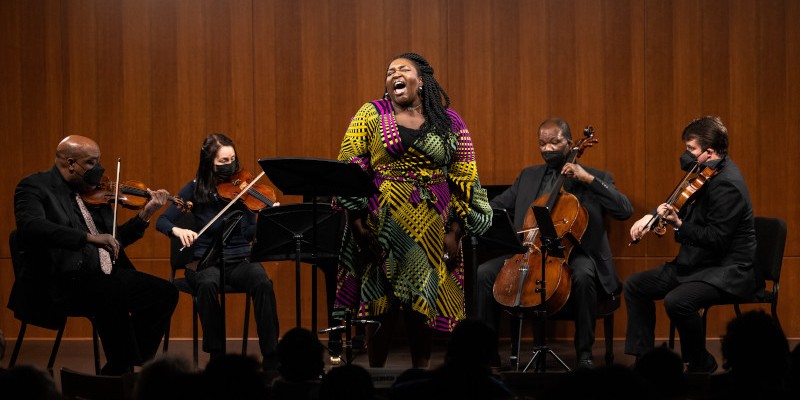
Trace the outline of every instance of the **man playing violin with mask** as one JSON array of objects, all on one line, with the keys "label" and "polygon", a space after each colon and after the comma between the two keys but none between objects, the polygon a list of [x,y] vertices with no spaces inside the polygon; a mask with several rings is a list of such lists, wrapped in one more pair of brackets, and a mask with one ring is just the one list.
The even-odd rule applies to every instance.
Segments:
[{"label": "man playing violin with mask", "polygon": [[688,364],[687,371],[712,373],[717,367],[716,359],[706,350],[703,322],[698,310],[716,303],[724,303],[751,296],[756,287],[754,266],[756,247],[753,211],[748,190],[738,166],[728,156],[728,131],[718,117],[705,116],[692,121],[684,130],[681,137],[687,148],[680,160],[681,168],[687,171],[699,160],[701,169],[707,167],[715,170],[715,174],[678,210],[670,204],[660,204],[656,210],[634,223],[630,231],[633,241],[639,240],[648,230],[649,222],[654,215],[661,215],[674,230],[675,239],[681,246],[674,260],[650,270],[635,273],[627,278],[624,284],[628,318],[625,353],[640,357],[654,348],[655,309],[653,301],[663,299],[667,314],[679,331],[682,357]]},{"label": "man playing violin with mask", "polygon": [[[604,219],[607,214],[618,220],[625,220],[632,214],[633,208],[627,197],[616,189],[611,173],[573,163],[565,163],[573,143],[570,128],[566,121],[554,118],[543,121],[538,130],[539,150],[544,164],[527,167],[520,174],[514,184],[490,202],[492,208],[505,209],[513,213],[514,226],[518,230],[523,228],[526,213],[535,200],[550,193],[560,174],[567,178],[563,188],[575,196],[588,213],[588,223],[580,245],[573,250],[568,261],[571,272],[572,289],[563,311],[574,315],[576,325],[575,346],[579,367],[593,367],[592,351],[595,335],[595,315],[599,299],[618,294],[620,290],[620,283],[611,259],[611,252],[606,233]],[[499,317],[498,312],[499,306],[493,298],[493,285],[506,257],[499,257],[480,265],[477,272],[478,288],[477,312],[481,318],[496,329]],[[528,279],[541,279],[530,275]]]},{"label": "man playing violin with mask", "polygon": [[9,305],[19,318],[43,327],[58,328],[68,314],[92,317],[108,361],[100,373],[119,376],[154,356],[177,302],[178,292],[170,282],[135,270],[123,249],[142,237],[152,215],[166,203],[168,194],[165,190],[147,191],[150,198],[138,214],[117,228],[116,237],[112,236],[114,213],[112,205],[87,206],[79,196],[96,188],[105,171],[99,161],[101,153],[98,144],[86,137],[74,135],[65,138],[58,144],[54,166],[49,170],[24,177],[16,188],[14,200],[18,243],[23,267],[14,284]]}]

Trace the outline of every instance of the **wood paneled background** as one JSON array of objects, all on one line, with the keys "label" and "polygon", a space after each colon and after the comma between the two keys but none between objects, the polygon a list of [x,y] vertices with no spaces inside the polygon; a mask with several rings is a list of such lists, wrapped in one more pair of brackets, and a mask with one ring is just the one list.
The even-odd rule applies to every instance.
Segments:
[{"label": "wood paneled background", "polygon": [[[102,147],[104,165],[112,168],[116,157],[123,161],[123,177],[175,192],[195,173],[199,147],[206,133],[223,132],[234,138],[245,166],[255,171],[257,158],[279,156],[335,158],[350,118],[362,103],[382,95],[385,68],[393,55],[412,50],[426,56],[473,135],[481,178],[484,184],[510,184],[523,167],[541,161],[535,144],[538,122],[553,115],[567,119],[577,133],[588,123],[595,127],[600,144],[585,152],[582,163],[614,172],[617,186],[633,200],[637,218],[664,199],[679,177],[680,131],[692,118],[708,114],[721,115],[731,134],[731,154],[745,174],[757,215],[785,218],[789,231],[784,262],[779,313],[788,337],[800,338],[800,263],[798,189],[800,140],[793,130],[800,125],[800,2],[789,0],[415,0],[405,1],[331,0],[3,0],[0,7],[0,147],[5,151],[0,175],[0,231],[5,235],[13,229],[13,189],[21,177],[52,165],[56,144],[68,133],[93,137]],[[610,223],[610,237],[621,278],[672,258],[678,248],[670,239],[649,237],[636,247],[626,247],[630,221]],[[168,277],[168,240],[153,229],[127,250],[139,269],[163,277]],[[294,325],[294,270],[291,262],[265,264],[276,285],[282,332]],[[6,305],[13,278],[6,239],[0,240],[0,302]],[[190,337],[190,300],[183,295],[173,318],[173,337]],[[710,313],[708,336],[720,335],[733,311],[720,307]],[[240,335],[241,300],[233,296],[229,309],[228,336]],[[4,306],[0,311],[0,327],[12,338],[20,325]],[[304,326],[310,327],[309,268],[304,268]],[[84,322],[71,322],[66,335],[86,338],[91,332]],[[617,314],[615,336],[624,337],[626,320],[624,307]],[[573,326],[559,321],[554,335],[570,338]],[[668,322],[660,306],[657,335],[666,336]],[[32,329],[28,336],[50,337],[54,332]],[[293,197],[280,197],[284,204],[299,201]]]}]

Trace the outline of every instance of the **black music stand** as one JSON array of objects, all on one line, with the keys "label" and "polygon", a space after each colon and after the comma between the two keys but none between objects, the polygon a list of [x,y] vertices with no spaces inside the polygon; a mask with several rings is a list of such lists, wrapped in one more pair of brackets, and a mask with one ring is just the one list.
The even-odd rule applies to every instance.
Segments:
[{"label": "black music stand", "polygon": [[[571,371],[564,361],[546,344],[546,331],[547,311],[545,307],[547,286],[545,270],[547,254],[564,258],[564,248],[561,244],[562,237],[559,237],[552,220],[549,208],[545,206],[532,206],[533,213],[536,220],[542,245],[541,249],[541,279],[537,283],[541,286],[537,290],[541,297],[540,310],[533,311],[534,315],[539,316],[538,330],[532,358],[523,370],[524,373],[536,361],[534,372],[546,372],[546,359],[548,354],[552,355],[567,372]],[[519,351],[522,329],[521,313],[517,341],[517,352]],[[523,289],[521,282],[519,291]],[[521,309],[516,311],[522,313]]]},{"label": "black music stand", "polygon": [[470,237],[471,253],[470,262],[471,268],[465,270],[465,295],[467,314],[469,318],[476,318],[476,305],[477,269],[480,264],[488,260],[505,255],[522,254],[528,251],[521,242],[519,236],[514,228],[506,209],[493,209],[492,223],[489,229],[482,235]]},{"label": "black music stand", "polygon": [[[225,310],[226,306],[225,297],[225,272],[227,268],[226,261],[224,254],[224,248],[227,244],[233,231],[239,224],[244,215],[243,210],[235,210],[230,212],[224,217],[222,229],[218,231],[212,243],[202,256],[197,265],[198,272],[206,268],[213,267],[218,265],[220,269],[219,287],[222,330],[224,338],[226,330]],[[227,340],[223,340],[223,345],[222,352],[226,353],[226,344]]]},{"label": "black music stand", "polygon": [[[328,204],[299,203],[260,210],[255,240],[251,253],[252,260],[268,261],[295,260],[296,292],[296,325],[301,326],[301,308],[300,261],[314,264],[323,258],[337,258],[343,230],[343,213],[335,210]],[[312,331],[316,331],[316,311],[317,295],[315,275],[312,271]],[[313,244],[314,218],[316,213],[316,223],[317,243]]]},{"label": "black music stand", "polygon": [[[317,196],[340,196],[365,197],[376,193],[377,189],[367,174],[356,164],[339,162],[335,160],[307,158],[264,158],[257,161],[274,185],[286,195],[303,195],[312,197],[311,257],[312,265],[316,266],[317,220]],[[312,323],[316,325],[316,303],[312,308]],[[316,293],[316,274],[312,274],[312,286]],[[300,315],[298,310],[298,327]]]}]

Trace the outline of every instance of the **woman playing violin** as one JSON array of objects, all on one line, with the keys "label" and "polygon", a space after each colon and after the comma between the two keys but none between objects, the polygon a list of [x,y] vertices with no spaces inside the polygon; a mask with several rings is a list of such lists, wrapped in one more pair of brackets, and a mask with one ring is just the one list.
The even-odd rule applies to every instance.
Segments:
[{"label": "woman playing violin", "polygon": [[675,240],[681,245],[678,254],[674,260],[652,269],[636,273],[627,278],[624,285],[628,319],[625,352],[639,357],[654,348],[655,300],[663,299],[667,314],[679,331],[683,359],[688,362],[688,372],[713,372],[717,367],[716,359],[706,350],[702,317],[697,313],[701,307],[751,296],[756,288],[756,280],[753,268],[756,246],[753,211],[748,190],[738,166],[728,156],[728,132],[719,117],[705,116],[692,121],[683,131],[682,138],[686,150],[680,159],[681,168],[688,171],[699,159],[702,166],[715,170],[715,174],[678,210],[668,204],[661,204],[652,212],[636,222],[630,230],[631,238],[637,241],[645,232],[652,215],[661,215],[674,228]]},{"label": "woman playing violin", "polygon": [[[264,369],[274,369],[276,365],[275,351],[278,338],[278,322],[273,284],[261,264],[249,261],[252,240],[256,230],[256,214],[247,210],[239,228],[234,230],[223,252],[228,266],[225,271],[226,283],[237,289],[245,289],[252,297]],[[230,184],[231,179],[240,169],[235,146],[232,140],[223,134],[215,133],[206,137],[201,148],[196,178],[184,186],[178,194],[181,198],[194,204],[191,212],[194,217],[196,227],[202,227],[214,219],[228,204],[230,200],[222,198],[218,192],[217,187],[224,184]],[[220,305],[218,301],[219,268],[207,268],[197,271],[187,268],[185,275],[197,294],[198,311],[203,329],[203,350],[215,358],[221,355],[226,335],[222,330]],[[199,260],[211,245],[217,231],[221,229],[223,218],[219,218],[200,236],[196,230],[175,226],[183,214],[175,205],[171,205],[158,219],[156,227],[161,233],[179,238],[184,246],[192,248],[184,250],[193,252],[195,260]],[[238,202],[229,209],[247,209],[245,203]]]}]

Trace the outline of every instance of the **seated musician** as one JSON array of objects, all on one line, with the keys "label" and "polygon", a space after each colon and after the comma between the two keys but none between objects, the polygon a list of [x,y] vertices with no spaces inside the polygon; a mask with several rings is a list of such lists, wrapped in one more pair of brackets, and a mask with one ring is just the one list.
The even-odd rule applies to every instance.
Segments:
[{"label": "seated musician", "polygon": [[699,161],[701,170],[708,168],[716,171],[691,198],[678,210],[670,204],[662,204],[654,211],[634,223],[630,231],[632,239],[637,240],[648,231],[648,223],[655,214],[661,215],[673,229],[675,239],[681,246],[674,260],[652,269],[636,273],[627,278],[624,285],[628,318],[625,353],[639,357],[654,348],[655,300],[663,299],[667,314],[676,327],[680,336],[682,357],[688,364],[687,371],[710,373],[717,369],[717,363],[705,346],[704,325],[698,309],[714,304],[731,302],[751,296],[756,287],[756,278],[753,266],[755,261],[756,245],[753,210],[748,190],[738,166],[727,156],[728,140],[727,129],[718,117],[706,116],[692,121],[684,130],[681,137],[686,150],[680,158],[681,169],[688,171]]},{"label": "seated musician", "polygon": [[[611,252],[606,233],[604,219],[607,214],[618,220],[626,220],[632,213],[632,206],[627,197],[615,188],[612,173],[582,166],[576,163],[566,163],[566,157],[570,152],[572,141],[570,128],[566,121],[554,118],[543,121],[538,130],[539,151],[546,164],[531,166],[524,169],[511,187],[490,201],[492,208],[506,209],[513,213],[514,227],[519,230],[523,228],[525,215],[535,200],[550,193],[559,175],[564,175],[567,179],[564,185],[564,190],[574,195],[588,213],[588,224],[579,246],[572,250],[568,261],[571,271],[572,286],[570,296],[565,308],[575,315],[575,346],[579,367],[592,367],[592,347],[595,337],[595,314],[599,298],[618,293],[621,286],[611,258]],[[477,312],[480,318],[496,329],[499,322],[499,304],[493,299],[493,286],[499,271],[503,265],[505,257],[498,257],[479,265],[477,273]],[[499,365],[499,356],[494,363]]]},{"label": "seated musician", "polygon": [[9,306],[19,318],[44,327],[57,328],[64,320],[64,315],[84,315],[93,318],[108,362],[100,372],[107,375],[120,375],[154,356],[177,302],[178,292],[170,282],[135,270],[123,249],[142,237],[152,215],[166,203],[168,194],[165,190],[147,191],[150,199],[134,217],[117,229],[117,237],[113,237],[114,208],[108,204],[86,205],[81,195],[97,188],[104,171],[99,161],[101,153],[97,143],[86,137],[74,135],[65,138],[58,144],[54,166],[49,170],[25,177],[17,185],[14,198],[17,235],[23,266],[12,291]]},{"label": "seated musician", "polygon": [[[240,223],[240,229],[234,229],[224,252],[226,261],[225,278],[227,284],[238,290],[245,290],[252,298],[264,370],[273,370],[277,368],[276,348],[278,340],[279,328],[273,283],[260,263],[250,261],[251,242],[255,235],[257,215],[249,210],[243,203],[239,202],[230,208],[245,210],[245,216]],[[218,183],[229,182],[240,170],[235,147],[233,141],[225,135],[217,133],[206,136],[202,146],[196,177],[180,190],[179,197],[194,204],[191,211],[195,218],[195,225],[199,228],[207,225],[228,205],[228,201],[220,196],[217,190]],[[218,298],[220,275],[220,268],[206,268],[194,271],[190,265],[186,271],[186,278],[196,293],[198,310],[203,331],[203,349],[213,359],[223,355],[224,342],[226,337],[223,331],[222,315]],[[175,223],[180,219],[181,211],[172,204],[159,218],[156,226],[158,230],[168,236],[177,236],[185,247],[191,246],[196,261],[200,259],[211,245],[213,239],[222,227],[224,216],[220,216],[201,236],[195,230],[178,227]]]}]

